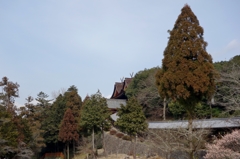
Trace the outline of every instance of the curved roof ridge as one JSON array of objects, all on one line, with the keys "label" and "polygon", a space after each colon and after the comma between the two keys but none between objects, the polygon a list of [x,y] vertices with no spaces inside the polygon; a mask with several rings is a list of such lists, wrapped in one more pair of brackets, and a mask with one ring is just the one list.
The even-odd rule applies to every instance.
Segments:
[{"label": "curved roof ridge", "polygon": [[127,99],[126,95],[125,94],[125,90],[129,84],[131,82],[132,78],[124,78],[126,79],[122,82],[115,82],[114,89],[112,95],[110,99]]}]

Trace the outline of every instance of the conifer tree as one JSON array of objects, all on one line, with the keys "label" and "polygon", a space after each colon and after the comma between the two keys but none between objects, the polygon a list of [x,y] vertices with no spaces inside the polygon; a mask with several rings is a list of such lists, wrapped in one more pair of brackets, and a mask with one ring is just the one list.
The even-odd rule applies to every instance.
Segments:
[{"label": "conifer tree", "polygon": [[107,103],[105,98],[101,95],[100,91],[96,92],[98,93],[92,95],[86,100],[85,101],[82,112],[81,113],[81,124],[80,122],[81,127],[89,132],[92,132],[92,139],[93,153],[94,151],[94,134],[97,132],[102,131],[103,135],[103,147],[105,151],[104,139],[104,135],[103,130],[109,129],[110,128],[110,124],[108,120],[110,115],[110,112],[107,106]]},{"label": "conifer tree", "polygon": [[[77,92],[77,88],[75,86],[71,86],[68,90],[64,95],[64,96],[66,100],[66,107],[71,109],[73,115],[75,119],[75,121],[78,126],[78,132],[80,132],[79,126],[80,120],[80,110],[82,105],[82,101],[80,96],[79,96]],[[75,154],[75,140],[73,140],[73,154]]]},{"label": "conifer tree", "polygon": [[61,144],[57,144],[58,142],[59,126],[63,118],[64,114],[66,110],[66,102],[63,96],[60,94],[57,98],[56,100],[48,110],[47,112],[46,110],[46,116],[47,116],[45,120],[44,120],[42,124],[42,128],[45,132],[44,133],[44,138],[46,143],[49,144],[56,144],[57,146]]},{"label": "conifer tree", "polygon": [[13,83],[15,82],[9,81],[10,80],[6,77],[3,77],[1,82],[0,80],[0,86],[4,87],[2,88],[3,92],[0,93],[0,104],[6,107],[6,110],[12,114],[13,115],[15,115],[15,110],[16,108],[14,104],[15,100],[15,98],[19,97],[19,89],[20,85],[17,83]]},{"label": "conifer tree", "polygon": [[67,147],[67,159],[69,159],[69,143],[73,141],[77,141],[79,137],[79,135],[77,131],[77,128],[78,126],[76,122],[73,114],[71,109],[69,108],[68,108],[65,113],[64,116],[63,120],[62,120],[59,132],[59,140],[65,143],[66,143]]},{"label": "conifer tree", "polygon": [[9,158],[13,157],[13,156],[17,151],[17,143],[18,145],[17,139],[19,135],[16,125],[11,121],[12,117],[10,113],[5,110],[7,109],[1,109],[0,114],[0,158],[9,157]]},{"label": "conifer tree", "polygon": [[41,91],[42,92],[39,92],[37,96],[39,96],[34,100],[38,101],[38,106],[45,108],[49,107],[51,104],[49,103],[53,100],[49,100],[46,98],[50,97],[45,93]]},{"label": "conifer tree", "polygon": [[142,107],[138,102],[136,98],[132,97],[127,102],[126,106],[125,107],[122,103],[121,106],[121,108],[119,109],[117,114],[119,117],[116,122],[115,124],[120,127],[121,130],[126,133],[133,137],[135,136],[134,153],[134,158],[136,158],[135,148],[136,140],[136,135],[140,133],[145,131],[147,129],[148,125],[146,121],[146,117],[145,117],[143,112]]},{"label": "conifer tree", "polygon": [[[208,43],[204,41],[203,36],[204,31],[202,27],[201,27],[197,18],[194,14],[189,6],[187,4],[182,8],[181,13],[178,17],[172,30],[169,31],[170,35],[167,47],[165,49],[164,54],[164,58],[162,61],[162,69],[156,75],[156,83],[158,86],[160,96],[163,97],[170,98],[177,101],[184,106],[185,110],[187,111],[189,124],[189,132],[192,132],[192,125],[194,114],[194,109],[197,104],[204,98],[210,99],[215,91],[215,84],[214,80],[216,76],[213,65],[211,56],[206,50],[207,44]],[[192,159],[194,151],[191,142],[191,136],[190,138],[190,148],[189,155]]]},{"label": "conifer tree", "polygon": [[79,119],[80,114],[79,114],[82,104],[82,100],[80,96],[78,94],[76,90],[72,90],[70,91],[65,93],[64,96],[66,99],[66,107],[71,109],[75,118],[78,123]]},{"label": "conifer tree", "polygon": [[25,107],[23,107],[21,108],[21,112],[20,116],[24,116],[26,120],[27,120],[31,130],[32,134],[32,138],[30,142],[29,141],[29,146],[32,148],[35,153],[36,154],[40,152],[41,150],[41,148],[45,147],[45,145],[43,135],[44,131],[41,129],[42,125],[42,121],[43,121],[41,117],[42,112],[40,108],[42,108],[30,103],[33,101],[33,97],[29,96],[27,99],[26,97],[27,103],[25,103]]}]

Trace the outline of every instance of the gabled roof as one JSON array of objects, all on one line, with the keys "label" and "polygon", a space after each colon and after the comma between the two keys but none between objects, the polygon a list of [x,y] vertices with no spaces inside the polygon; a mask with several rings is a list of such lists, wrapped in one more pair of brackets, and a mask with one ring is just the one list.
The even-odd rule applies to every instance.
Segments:
[{"label": "gabled roof", "polygon": [[125,96],[125,91],[128,86],[130,83],[132,79],[133,78],[124,78],[126,79],[122,82],[116,82],[114,86],[114,89],[112,95],[110,99],[127,99],[126,94]]}]

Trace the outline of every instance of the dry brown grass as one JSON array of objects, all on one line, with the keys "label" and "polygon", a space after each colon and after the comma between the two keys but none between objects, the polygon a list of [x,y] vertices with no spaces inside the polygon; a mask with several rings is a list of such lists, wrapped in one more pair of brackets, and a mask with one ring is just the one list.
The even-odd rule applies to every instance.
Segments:
[{"label": "dry brown grass", "polygon": [[[125,157],[129,157],[129,159],[133,159],[133,156],[129,156],[125,154],[121,154],[115,155],[117,154],[111,154],[113,155],[109,155],[106,157],[99,157],[99,159],[125,159]],[[147,158],[150,159],[165,159],[158,156],[156,156],[154,157]],[[135,158],[140,159],[146,159],[146,157],[138,157],[138,156]]]},{"label": "dry brown grass", "polygon": [[[108,157],[103,156],[102,157],[103,153],[102,151],[104,150],[100,150],[97,152],[101,154],[101,157],[98,157],[98,159],[125,159],[126,157],[130,157],[127,159],[133,159],[133,156],[129,156],[125,154],[117,154],[119,155],[113,154],[106,156]],[[136,158],[139,159],[165,159],[159,156],[149,157],[149,158],[137,156]],[[86,159],[87,155],[88,154],[78,154],[80,155],[75,155],[74,159]]]}]

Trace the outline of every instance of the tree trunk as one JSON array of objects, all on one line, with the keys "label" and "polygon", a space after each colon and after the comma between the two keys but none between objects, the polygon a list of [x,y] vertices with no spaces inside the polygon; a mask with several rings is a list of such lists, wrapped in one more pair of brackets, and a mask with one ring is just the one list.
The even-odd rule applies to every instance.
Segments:
[{"label": "tree trunk", "polygon": [[189,159],[193,159],[194,157],[193,142],[193,119],[192,115],[189,114],[188,123],[189,138]]},{"label": "tree trunk", "polygon": [[67,155],[66,152],[66,147],[67,149],[66,144],[64,144],[64,157],[65,159]]},{"label": "tree trunk", "polygon": [[163,120],[166,120],[166,98],[165,96],[163,103],[163,107],[164,105],[163,110]]},{"label": "tree trunk", "polygon": [[92,130],[92,148],[94,159],[95,157],[95,151],[94,148],[95,150],[94,143],[94,127]]},{"label": "tree trunk", "polygon": [[133,159],[136,159],[136,144],[137,140],[137,136],[136,134],[134,142],[134,146]]},{"label": "tree trunk", "polygon": [[69,159],[69,142],[67,142],[67,159]]},{"label": "tree trunk", "polygon": [[73,140],[73,158],[75,155],[75,140]]},{"label": "tree trunk", "polygon": [[103,142],[103,146],[104,152],[105,157],[107,157],[107,153],[105,143],[105,139],[104,130],[102,128],[102,137],[103,141],[101,142]]}]

